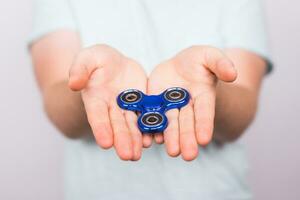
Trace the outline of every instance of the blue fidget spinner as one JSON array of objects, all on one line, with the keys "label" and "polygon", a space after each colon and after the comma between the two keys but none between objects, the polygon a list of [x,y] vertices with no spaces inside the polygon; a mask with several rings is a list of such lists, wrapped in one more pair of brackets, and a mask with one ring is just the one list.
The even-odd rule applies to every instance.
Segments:
[{"label": "blue fidget spinner", "polygon": [[146,95],[139,90],[131,89],[124,91],[118,95],[117,100],[119,107],[126,110],[135,111],[141,113],[138,119],[138,127],[142,133],[156,133],[163,132],[168,125],[168,121],[165,112],[171,109],[180,108],[188,104],[190,97],[188,91],[182,88],[178,87],[174,87],[166,90],[162,93],[158,95]]}]

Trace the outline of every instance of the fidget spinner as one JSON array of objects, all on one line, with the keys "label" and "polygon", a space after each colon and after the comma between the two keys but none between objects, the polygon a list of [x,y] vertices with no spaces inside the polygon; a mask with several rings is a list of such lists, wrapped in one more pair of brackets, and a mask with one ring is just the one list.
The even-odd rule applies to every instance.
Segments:
[{"label": "fidget spinner", "polygon": [[140,115],[138,118],[138,127],[142,133],[158,133],[164,131],[168,124],[168,120],[165,114],[166,111],[177,108],[178,109],[188,104],[190,97],[188,91],[182,88],[178,87],[174,87],[166,90],[162,93],[158,95],[147,95],[138,90],[132,89],[126,90],[119,94],[117,98],[117,102],[120,108],[127,110],[134,111],[140,113]]}]

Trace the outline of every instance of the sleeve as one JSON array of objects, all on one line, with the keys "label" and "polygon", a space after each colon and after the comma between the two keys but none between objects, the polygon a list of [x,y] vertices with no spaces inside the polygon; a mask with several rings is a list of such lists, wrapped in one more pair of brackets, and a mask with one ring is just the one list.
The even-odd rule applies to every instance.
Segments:
[{"label": "sleeve", "polygon": [[263,8],[261,0],[230,0],[225,2],[224,11],[222,32],[224,37],[225,43],[225,48],[242,48],[256,53],[266,60],[268,66],[267,70],[268,74],[273,68],[268,50],[267,40],[266,33]]},{"label": "sleeve", "polygon": [[68,29],[75,30],[77,29],[70,3],[68,0],[34,0],[33,20],[33,24],[31,32],[29,36],[28,43],[29,46],[35,41],[39,39],[49,33],[55,31],[59,29]]}]

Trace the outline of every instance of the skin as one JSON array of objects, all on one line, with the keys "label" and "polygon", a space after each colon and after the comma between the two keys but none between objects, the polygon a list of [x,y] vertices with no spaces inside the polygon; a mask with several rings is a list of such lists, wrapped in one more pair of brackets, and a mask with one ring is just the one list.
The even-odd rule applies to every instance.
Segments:
[{"label": "skin", "polygon": [[[187,161],[195,159],[198,154],[198,144],[205,146],[211,141],[213,137],[220,142],[231,141],[239,137],[254,116],[260,80],[264,73],[264,63],[258,56],[242,50],[234,49],[223,51],[213,47],[207,46],[193,46],[182,51],[172,58],[163,62],[157,66],[149,77],[148,86],[149,93],[157,94],[167,88],[174,86],[186,88],[191,93],[191,100],[188,106],[184,107],[180,110],[171,110],[166,113],[169,120],[169,125],[163,134],[155,135],[155,140],[159,143],[165,141],[166,150],[170,156],[176,157],[181,153],[182,158]],[[244,65],[249,63],[249,67],[253,64],[257,64],[261,69],[256,71],[250,70]],[[245,67],[234,67],[238,64]],[[238,71],[240,76],[238,78]]]},{"label": "skin", "polygon": [[171,110],[166,113],[170,124],[163,134],[156,134],[154,138],[157,143],[165,143],[167,153],[173,157],[181,154],[182,158],[187,161],[195,159],[198,154],[198,145],[207,145],[213,138],[221,142],[233,141],[238,138],[250,123],[255,114],[260,85],[264,74],[266,64],[262,58],[250,52],[240,49],[232,49],[222,50],[208,46],[194,46],[183,50],[168,60],[164,61],[155,68],[148,78],[141,65],[132,59],[127,57],[117,50],[107,45],[96,45],[82,50],[79,37],[74,31],[60,30],[41,38],[32,45],[31,50],[36,77],[42,93],[46,112],[53,123],[69,138],[79,138],[92,133],[98,145],[105,149],[114,147],[118,156],[123,160],[140,160],[142,152],[142,147],[150,147],[152,142],[152,135],[142,135],[137,126],[137,116],[133,112],[121,110],[116,104],[115,97],[122,91],[133,87],[149,94],[157,94],[169,87],[178,86],[188,89],[192,97],[189,105],[179,110]]}]

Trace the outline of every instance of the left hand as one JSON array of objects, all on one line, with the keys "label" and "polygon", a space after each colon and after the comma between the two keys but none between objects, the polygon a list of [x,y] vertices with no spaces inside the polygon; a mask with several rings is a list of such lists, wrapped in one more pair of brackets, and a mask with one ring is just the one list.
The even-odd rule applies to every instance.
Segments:
[{"label": "left hand", "polygon": [[151,74],[148,81],[148,94],[158,94],[170,87],[182,87],[188,90],[191,96],[190,103],[179,110],[175,109],[170,110],[166,113],[169,124],[163,134],[155,134],[155,141],[159,143],[165,142],[167,152],[171,156],[177,156],[181,153],[183,159],[188,161],[196,158],[198,154],[198,144],[205,145],[211,141],[214,127],[215,104],[216,96],[216,87],[218,80],[229,82],[233,82],[237,77],[237,73],[231,60],[220,50],[216,48],[208,46],[193,46],[182,51],[174,57],[158,65]]}]

